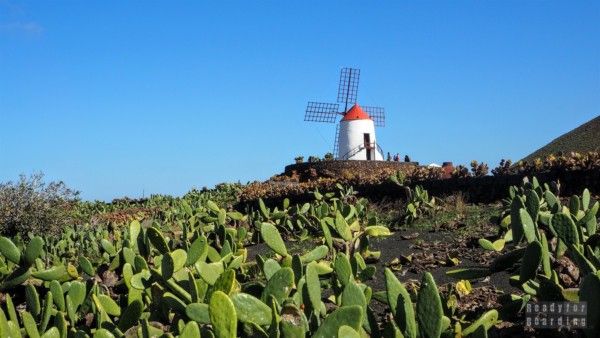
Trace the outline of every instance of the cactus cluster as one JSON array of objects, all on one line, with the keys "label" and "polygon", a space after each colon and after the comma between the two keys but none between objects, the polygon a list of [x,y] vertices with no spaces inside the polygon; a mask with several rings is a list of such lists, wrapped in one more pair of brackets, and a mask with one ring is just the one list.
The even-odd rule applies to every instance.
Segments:
[{"label": "cactus cluster", "polygon": [[436,207],[436,203],[435,197],[430,197],[428,191],[418,185],[413,189],[407,187],[407,192],[408,198],[405,209],[403,218],[402,220],[404,224],[409,224],[413,222],[424,215],[431,213]]},{"label": "cactus cluster", "polygon": [[[286,200],[281,207],[269,208],[261,201],[256,209],[243,213],[224,208],[201,193],[193,198],[178,199],[158,198],[151,202],[163,204],[153,221],[134,218],[125,226],[114,224],[105,227],[75,226],[66,229],[60,237],[0,237],[0,290],[4,300],[0,306],[0,337],[284,337],[386,337],[390,335],[413,337],[433,337],[460,332],[463,321],[457,323],[443,302],[432,275],[425,273],[418,293],[412,295],[390,270],[385,270],[386,290],[374,292],[365,282],[373,277],[376,268],[368,263],[379,258],[380,253],[370,250],[369,243],[373,238],[389,236],[391,232],[369,213],[365,201],[357,198],[351,188],[340,187],[336,194],[314,193],[314,201],[293,206]],[[288,237],[303,238],[313,234],[314,247],[300,253],[286,245]],[[250,241],[264,242],[271,251],[249,260],[246,245]],[[383,302],[389,309],[389,318],[381,319],[373,310],[374,302]],[[494,320],[473,322],[487,331]],[[419,198],[429,199],[424,191],[418,191]],[[592,280],[586,288],[594,289]]]},{"label": "cactus cluster", "polygon": [[[501,235],[493,242],[487,239],[480,239],[479,243],[484,249],[503,252],[488,267],[452,270],[447,274],[462,279],[472,279],[487,276],[499,271],[507,270],[515,273],[510,279],[511,283],[521,288],[525,294],[538,300],[553,301],[559,300],[578,301],[588,301],[588,336],[593,337],[600,335],[600,310],[596,301],[600,292],[600,235],[597,224],[597,214],[600,203],[591,201],[590,193],[586,188],[580,196],[574,195],[563,203],[557,195],[557,183],[540,185],[534,176],[531,180],[525,180],[521,187],[510,187],[509,196],[505,201],[507,209],[500,225]],[[571,260],[579,271],[579,279],[575,281],[576,285],[566,285],[555,268],[561,259]],[[522,297],[514,296],[515,300],[522,301]],[[505,251],[504,242],[510,244]]]}]

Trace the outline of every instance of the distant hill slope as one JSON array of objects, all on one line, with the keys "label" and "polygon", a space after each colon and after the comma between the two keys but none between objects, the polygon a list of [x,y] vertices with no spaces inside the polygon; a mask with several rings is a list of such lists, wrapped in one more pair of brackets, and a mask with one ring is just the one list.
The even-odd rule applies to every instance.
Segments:
[{"label": "distant hill slope", "polygon": [[595,118],[568,132],[560,136],[541,148],[537,150],[523,159],[525,161],[530,161],[536,158],[542,158],[548,155],[560,152],[577,152],[600,151],[600,116]]}]

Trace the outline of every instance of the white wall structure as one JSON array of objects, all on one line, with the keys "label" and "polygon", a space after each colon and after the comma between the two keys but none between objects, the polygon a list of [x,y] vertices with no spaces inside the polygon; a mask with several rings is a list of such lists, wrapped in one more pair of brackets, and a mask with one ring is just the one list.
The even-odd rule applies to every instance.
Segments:
[{"label": "white wall structure", "polygon": [[338,160],[384,160],[383,155],[378,146],[375,134],[375,128],[373,120],[362,110],[358,104],[355,104],[344,116],[340,123],[338,141]]}]

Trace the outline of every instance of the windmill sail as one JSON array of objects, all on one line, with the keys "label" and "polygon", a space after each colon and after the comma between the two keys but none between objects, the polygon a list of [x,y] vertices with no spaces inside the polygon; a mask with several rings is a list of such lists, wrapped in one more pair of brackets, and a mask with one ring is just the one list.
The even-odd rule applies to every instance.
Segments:
[{"label": "windmill sail", "polygon": [[363,106],[362,108],[371,118],[374,122],[375,125],[379,127],[384,127],[385,125],[385,111],[383,107],[382,107]]},{"label": "windmill sail", "polygon": [[340,79],[339,83],[338,92],[337,102],[345,104],[344,113],[348,108],[348,107],[357,102],[358,84],[359,83],[360,71],[359,69],[347,68],[342,68],[340,75]]},{"label": "windmill sail", "polygon": [[336,159],[339,157],[339,136],[340,132],[339,128],[339,124],[336,124],[336,130],[335,134],[334,143],[333,154]]},{"label": "windmill sail", "polygon": [[314,102],[308,102],[305,114],[304,121],[320,122],[335,123],[338,116],[339,104],[332,103]]}]

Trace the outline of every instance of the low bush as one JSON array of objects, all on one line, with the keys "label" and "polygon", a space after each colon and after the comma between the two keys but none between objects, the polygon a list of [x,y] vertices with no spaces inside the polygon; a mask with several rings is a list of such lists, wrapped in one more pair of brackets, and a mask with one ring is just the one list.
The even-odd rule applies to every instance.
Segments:
[{"label": "low bush", "polygon": [[44,183],[43,174],[39,173],[29,176],[21,175],[18,181],[14,182],[0,183],[0,233],[7,235],[25,234],[29,233],[51,235],[59,233],[64,226],[72,224],[73,216],[73,206],[77,201],[79,192],[68,188],[63,181]]}]

